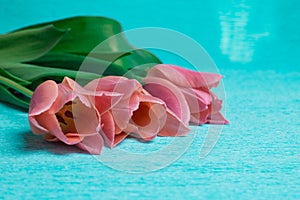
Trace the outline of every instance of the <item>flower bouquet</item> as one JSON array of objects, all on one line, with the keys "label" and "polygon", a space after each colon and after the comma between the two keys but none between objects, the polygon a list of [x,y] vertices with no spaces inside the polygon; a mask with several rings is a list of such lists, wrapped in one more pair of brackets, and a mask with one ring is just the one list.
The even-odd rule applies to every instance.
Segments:
[{"label": "flower bouquet", "polygon": [[[133,137],[141,141],[149,141],[158,136],[183,136],[189,133],[189,125],[214,124],[227,124],[228,122],[221,113],[222,101],[210,90],[218,85],[223,76],[217,74],[194,71],[176,66],[162,63],[156,56],[144,49],[138,49],[129,44],[122,32],[120,24],[114,20],[102,17],[74,17],[23,28],[9,33],[0,35],[0,100],[22,109],[28,110],[28,118],[32,132],[36,134],[43,134],[48,141],[61,141],[68,145],[75,145],[92,154],[100,154],[103,146],[113,148],[127,137]],[[90,54],[98,44],[117,34],[121,37],[115,40],[110,40],[95,54]],[[88,70],[79,70],[83,62],[89,66]]]}]

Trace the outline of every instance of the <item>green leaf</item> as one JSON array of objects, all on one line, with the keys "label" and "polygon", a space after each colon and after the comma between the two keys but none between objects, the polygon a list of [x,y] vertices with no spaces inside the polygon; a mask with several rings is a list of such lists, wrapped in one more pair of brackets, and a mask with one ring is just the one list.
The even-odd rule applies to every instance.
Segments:
[{"label": "green leaf", "polygon": [[[93,54],[86,57],[79,55],[67,53],[49,53],[36,60],[29,62],[31,64],[50,67],[69,69],[73,70],[77,70],[94,73],[106,75],[119,75],[121,76],[125,74],[130,70],[134,68],[134,66],[138,66],[148,64],[148,69],[157,64],[161,61],[149,52],[142,49],[138,49],[124,54],[120,56],[120,55],[116,53],[106,54]],[[142,74],[146,75],[146,69],[143,69],[145,73]],[[101,59],[105,57],[106,60]],[[107,60],[113,60],[111,62]],[[126,65],[129,68],[125,68]],[[135,72],[137,70],[132,70]],[[138,75],[141,76],[141,73]]]},{"label": "green leaf", "polygon": [[8,90],[9,89],[0,84],[0,101],[2,101],[19,107],[23,108],[28,109],[29,105],[29,99],[27,100],[25,100],[12,93],[12,92]]},{"label": "green leaf", "polygon": [[5,77],[1,76],[0,77],[0,84],[1,84],[9,88],[11,88],[17,91],[30,98],[32,96],[33,92],[25,87]]},{"label": "green leaf", "polygon": [[125,55],[117,59],[114,63],[115,64],[123,66],[128,66],[128,68],[129,70],[133,68],[137,67],[141,65],[148,64],[154,64],[151,66],[153,66],[162,62],[159,59],[149,52],[143,49],[138,49],[131,51],[130,54]]},{"label": "green leaf", "polygon": [[[145,77],[147,73],[147,71],[155,65],[161,63],[159,59],[149,52],[143,49],[137,49],[130,52],[126,53],[119,57],[114,60],[104,73],[103,75],[118,75],[123,76],[123,75],[129,78],[135,78],[139,80],[142,78],[140,77]],[[123,66],[124,70],[120,70],[119,71],[117,67],[114,66]],[[126,69],[124,69],[125,67],[126,65]]]},{"label": "green leaf", "polygon": [[[101,62],[105,61],[109,62],[111,66],[103,72],[104,75],[123,75],[130,69],[143,64],[152,63],[157,64],[162,62],[158,58],[146,50],[137,49],[128,43],[122,31],[121,25],[117,21],[103,17],[75,17],[66,19],[45,23],[24,28],[27,29],[39,27],[51,24],[60,29],[66,29],[70,30],[58,44],[52,49],[50,53],[39,59],[30,62],[34,64],[49,66],[50,57],[54,58],[54,55],[58,56],[58,61],[56,65],[54,65],[53,58],[51,65],[56,67],[60,64],[74,70],[78,70],[79,62],[81,58],[76,58],[76,63],[74,62],[74,58],[69,57],[64,60],[62,60],[58,53],[65,53],[91,57],[98,59]],[[104,69],[95,69],[101,73]],[[103,66],[100,64],[97,68],[101,68]],[[70,65],[74,63],[74,67]],[[66,65],[65,61],[69,62]]]},{"label": "green leaf", "polygon": [[[87,59],[92,59],[92,58],[100,60],[103,59],[107,60],[107,63],[111,62],[111,64],[104,70],[99,70],[98,72],[102,71],[104,76],[111,75],[116,75],[121,76],[127,73],[134,68],[143,65],[147,65],[149,69],[155,65],[161,63],[161,61],[151,53],[143,49],[136,49],[128,52],[124,52],[105,54],[93,52],[88,55]],[[84,67],[80,69],[85,69]],[[144,73],[145,77],[146,73]],[[83,64],[87,65],[86,63]],[[139,76],[141,75],[140,73]]]},{"label": "green leaf", "polygon": [[[80,54],[86,55],[92,51],[95,47],[108,38],[122,32],[121,25],[115,20],[103,17],[86,17],[74,17],[35,25],[23,28],[24,29],[30,29],[52,24],[59,29],[66,29],[70,30],[60,42],[60,43],[53,48],[52,52],[64,52]],[[106,52],[117,52],[125,48],[129,48],[131,47],[125,39],[124,37],[117,37],[116,40],[110,40],[105,49]]]},{"label": "green leaf", "polygon": [[153,64],[144,64],[133,68],[127,72],[124,76],[130,79],[135,79],[139,81],[139,82],[143,84],[142,80],[146,75],[148,70],[153,67]]},{"label": "green leaf", "polygon": [[55,46],[62,38],[66,32],[66,31],[59,30],[53,26],[49,25],[44,27],[26,30],[23,30],[11,33],[0,35],[0,62],[23,62],[33,60],[45,54]]},{"label": "green leaf", "polygon": [[42,66],[67,69],[73,70],[77,70],[94,73],[99,74],[103,74],[107,67],[108,68],[114,68],[119,70],[117,71],[122,71],[124,74],[127,70],[128,69],[123,69],[121,65],[118,65],[102,59],[99,59],[91,57],[87,57],[80,55],[73,54],[67,53],[60,53],[52,52],[54,53],[49,53],[33,61],[27,63]]},{"label": "green leaf", "polygon": [[2,68],[0,68],[0,76],[2,76],[12,80],[13,81],[18,83],[22,85],[27,85],[31,84],[31,82],[24,80],[16,76],[15,76],[12,74],[6,71]]},{"label": "green leaf", "polygon": [[29,101],[32,96],[33,92],[25,87],[3,76],[0,76],[0,90],[1,94],[0,96],[0,100],[18,106],[25,108],[27,108],[29,105]]},{"label": "green leaf", "polygon": [[33,83],[29,87],[33,89],[42,82],[50,79],[58,82],[62,81],[64,77],[68,77],[74,79],[78,82],[82,84],[97,78],[101,78],[101,75],[95,74],[96,73],[82,72],[78,72],[74,70],[63,69],[47,67],[43,67],[34,65],[19,63],[5,63],[4,65],[3,63],[3,68],[10,73],[24,80],[32,82]]},{"label": "green leaf", "polygon": [[66,19],[39,24],[23,28],[11,33],[0,35],[0,76],[3,80],[8,79],[13,82],[6,82],[0,83],[0,91],[3,95],[0,100],[8,102],[12,104],[24,107],[28,107],[29,100],[23,97],[28,94],[44,81],[50,79],[59,82],[66,76],[71,78],[82,84],[94,79],[102,77],[102,75],[121,75],[136,79],[140,81],[151,67],[161,62],[157,57],[146,50],[142,49],[137,49],[128,43],[122,31],[121,25],[117,21],[103,17],[75,17]]}]

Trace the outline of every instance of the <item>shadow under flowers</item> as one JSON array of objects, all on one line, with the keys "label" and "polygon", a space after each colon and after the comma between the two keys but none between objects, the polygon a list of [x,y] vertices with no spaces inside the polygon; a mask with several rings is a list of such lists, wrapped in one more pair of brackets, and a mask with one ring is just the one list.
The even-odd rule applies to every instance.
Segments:
[{"label": "shadow under flowers", "polygon": [[47,151],[56,154],[69,154],[73,153],[88,154],[88,153],[82,150],[75,146],[68,145],[61,142],[49,142],[44,139],[44,136],[40,135],[35,135],[32,133],[28,131],[27,132],[23,132],[22,134],[24,141],[24,143],[23,150],[28,151]]}]

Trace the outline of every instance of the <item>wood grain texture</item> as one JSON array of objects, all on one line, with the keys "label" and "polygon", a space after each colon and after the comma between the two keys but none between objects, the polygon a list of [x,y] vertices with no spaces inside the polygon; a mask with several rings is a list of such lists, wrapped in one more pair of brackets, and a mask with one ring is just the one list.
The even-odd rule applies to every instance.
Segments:
[{"label": "wood grain texture", "polygon": [[[175,161],[169,166],[154,172],[137,174],[127,173],[113,169],[100,162],[92,156],[85,153],[76,148],[44,141],[42,137],[36,136],[31,133],[28,125],[26,113],[19,112],[3,104],[0,104],[1,113],[0,118],[0,146],[1,150],[0,163],[0,181],[2,186],[0,190],[0,196],[7,198],[32,198],[38,196],[42,198],[64,198],[97,199],[101,198],[116,199],[122,197],[126,199],[139,198],[145,199],[160,198],[182,198],[199,199],[242,198],[247,199],[264,197],[278,199],[282,198],[295,199],[300,196],[299,190],[300,182],[299,145],[300,147],[299,128],[300,95],[296,91],[300,83],[300,73],[290,73],[282,74],[270,71],[246,72],[242,70],[224,70],[227,100],[227,117],[232,123],[224,128],[217,144],[211,153],[203,159],[199,159],[199,152],[205,139],[208,126],[194,128],[192,134],[196,134],[192,144],[181,158]],[[170,142],[173,138],[157,138],[150,144],[141,144],[133,140],[127,140],[122,144],[118,148],[140,153],[147,153],[147,148],[158,149]],[[116,163],[121,159],[123,155],[114,158]],[[179,145],[178,148],[185,148]]]}]

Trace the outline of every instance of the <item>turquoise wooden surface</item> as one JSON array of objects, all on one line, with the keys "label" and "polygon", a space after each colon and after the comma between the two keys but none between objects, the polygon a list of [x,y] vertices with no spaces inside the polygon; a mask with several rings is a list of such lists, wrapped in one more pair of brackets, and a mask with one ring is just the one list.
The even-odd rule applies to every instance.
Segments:
[{"label": "turquoise wooden surface", "polygon": [[[0,10],[1,33],[29,24],[70,16],[86,14],[107,16],[119,20],[126,29],[147,26],[156,26],[174,29],[190,36],[204,46],[217,64],[221,74],[225,75],[224,82],[226,94],[226,116],[232,123],[224,128],[216,145],[207,157],[200,159],[199,154],[209,126],[194,127],[192,132],[193,140],[186,152],[169,166],[154,172],[136,174],[119,171],[111,168],[90,155],[84,153],[76,148],[58,144],[49,143],[31,133],[28,125],[26,113],[17,110],[5,104],[0,103],[0,146],[1,150],[0,163],[0,198],[9,199],[57,198],[64,199],[70,198],[89,199],[151,199],[155,198],[208,199],[300,199],[300,123],[299,119],[300,107],[300,69],[298,56],[300,43],[298,23],[299,15],[296,9],[299,5],[298,1],[220,1],[214,0],[209,2],[199,1],[190,3],[177,1],[171,4],[167,1],[135,1],[131,3],[120,1],[79,1],[68,7],[69,1],[60,2],[55,0],[47,2],[33,1],[10,1],[2,0]],[[141,144],[133,140],[127,140],[117,148],[145,152],[148,148],[155,149],[171,142],[173,138],[157,138],[150,144]],[[161,58],[166,62],[183,63],[180,59],[161,53]],[[118,163],[121,158],[116,157],[111,160]],[[178,148],[186,148],[179,145]]]}]

